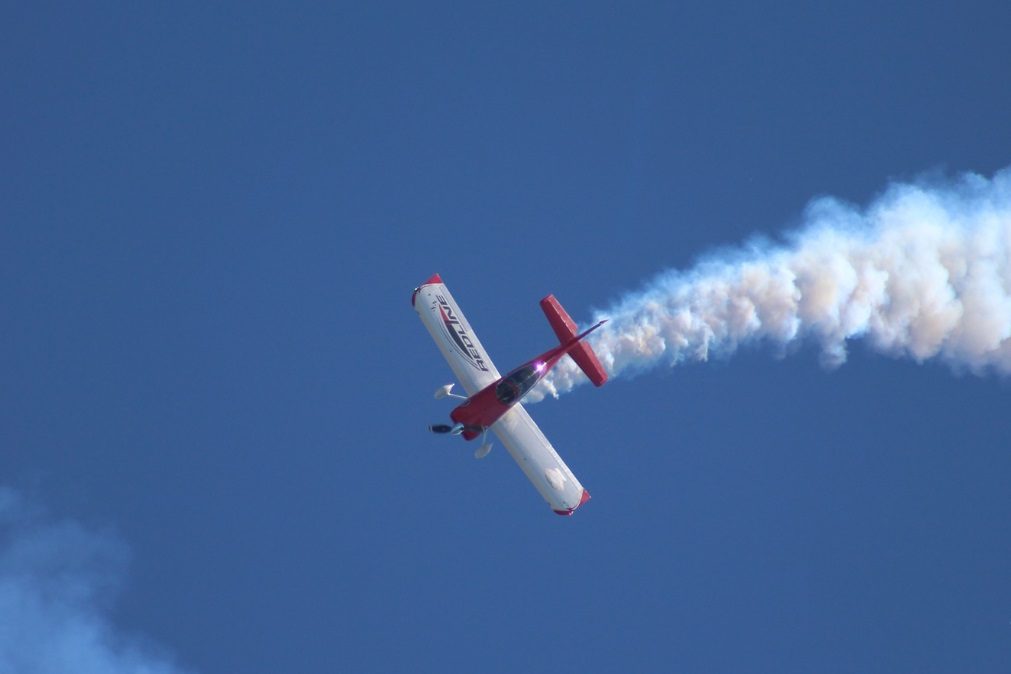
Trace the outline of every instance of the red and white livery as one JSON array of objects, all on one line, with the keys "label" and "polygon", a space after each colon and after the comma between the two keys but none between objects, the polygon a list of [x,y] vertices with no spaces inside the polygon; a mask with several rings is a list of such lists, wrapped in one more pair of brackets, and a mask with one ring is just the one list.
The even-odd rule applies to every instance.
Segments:
[{"label": "red and white livery", "polygon": [[[578,335],[573,321],[552,294],[539,302],[559,341],[559,345],[514,369],[504,376],[499,373],[439,275],[435,274],[413,291],[412,304],[466,392],[466,397],[453,394],[451,384],[436,390],[436,398],[451,397],[464,400],[449,414],[453,423],[429,426],[433,432],[458,435],[467,440],[486,437],[488,429],[494,432],[534,486],[557,514],[569,516],[591,496],[562,460],[520,403],[522,399],[559,360],[568,354],[596,386],[602,386],[607,380],[606,372],[590,347],[583,338],[601,325],[604,320]],[[475,453],[476,458],[486,457],[492,446],[484,441]]]}]

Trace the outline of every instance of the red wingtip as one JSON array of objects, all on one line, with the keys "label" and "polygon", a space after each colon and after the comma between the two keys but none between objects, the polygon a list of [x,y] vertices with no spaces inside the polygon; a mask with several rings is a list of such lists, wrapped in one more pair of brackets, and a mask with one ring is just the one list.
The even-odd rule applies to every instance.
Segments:
[{"label": "red wingtip", "polygon": [[414,289],[411,297],[411,301],[412,307],[415,306],[416,297],[421,287],[425,285],[436,284],[441,284],[442,280],[439,274],[435,273],[428,279],[418,287]]},{"label": "red wingtip", "polygon": [[589,501],[591,497],[589,492],[584,488],[579,504],[572,508],[564,510],[554,510],[552,511],[561,516],[571,516],[574,512],[577,509],[588,501]]}]

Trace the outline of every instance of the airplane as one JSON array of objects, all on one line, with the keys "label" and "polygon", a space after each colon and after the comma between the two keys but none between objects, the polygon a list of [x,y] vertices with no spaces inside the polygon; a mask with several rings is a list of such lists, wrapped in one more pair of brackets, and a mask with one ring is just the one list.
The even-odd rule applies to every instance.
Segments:
[{"label": "airplane", "polygon": [[539,304],[559,341],[558,345],[501,376],[439,275],[434,274],[413,291],[411,303],[468,395],[464,396],[452,393],[453,384],[444,385],[435,391],[435,399],[451,398],[464,400],[450,414],[451,424],[433,424],[428,429],[434,433],[459,436],[468,441],[480,437],[483,441],[473,455],[480,460],[489,454],[492,446],[486,441],[488,429],[495,433],[530,481],[556,514],[568,517],[590,499],[590,495],[562,460],[520,402],[541,379],[567,354],[572,358],[595,386],[600,387],[607,381],[607,373],[584,338],[607,321],[602,321],[577,335],[575,323],[553,295],[543,298]]}]

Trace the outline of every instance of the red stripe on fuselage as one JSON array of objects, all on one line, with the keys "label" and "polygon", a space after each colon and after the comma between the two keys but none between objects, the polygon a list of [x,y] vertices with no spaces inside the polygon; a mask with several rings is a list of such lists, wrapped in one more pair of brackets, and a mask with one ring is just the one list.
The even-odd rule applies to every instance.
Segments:
[{"label": "red stripe on fuselage", "polygon": [[[487,429],[504,415],[513,406],[523,398],[516,399],[505,405],[497,396],[497,387],[502,381],[521,368],[537,364],[540,373],[538,381],[568,352],[577,346],[583,338],[602,324],[601,322],[579,335],[531,360],[490,384],[453,410],[450,416],[454,422],[461,423],[472,429]],[[468,430],[462,435],[467,441],[476,437],[481,433]]]}]

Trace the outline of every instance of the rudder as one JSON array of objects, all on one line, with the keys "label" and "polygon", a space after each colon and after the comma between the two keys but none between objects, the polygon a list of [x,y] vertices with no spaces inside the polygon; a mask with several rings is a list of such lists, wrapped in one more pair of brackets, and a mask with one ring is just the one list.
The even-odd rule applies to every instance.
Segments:
[{"label": "rudder", "polygon": [[[553,295],[549,295],[540,301],[540,305],[548,321],[562,346],[566,344],[577,336],[577,327],[575,323]],[[600,387],[607,381],[607,373],[590,346],[585,342],[580,342],[567,352],[595,386]]]}]

